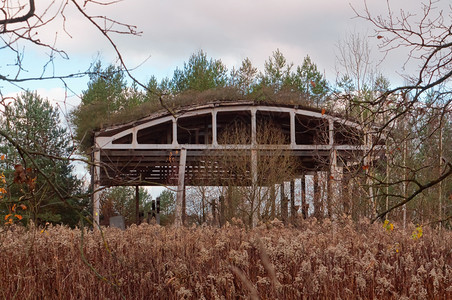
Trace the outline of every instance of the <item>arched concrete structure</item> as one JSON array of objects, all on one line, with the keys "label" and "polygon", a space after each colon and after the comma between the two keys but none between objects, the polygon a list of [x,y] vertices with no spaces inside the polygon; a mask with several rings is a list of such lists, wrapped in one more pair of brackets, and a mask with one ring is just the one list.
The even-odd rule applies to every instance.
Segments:
[{"label": "arched concrete structure", "polygon": [[[321,110],[309,109],[288,105],[269,105],[240,101],[238,102],[218,102],[183,108],[173,115],[166,111],[155,113],[136,121],[121,125],[108,127],[95,133],[93,153],[94,168],[93,172],[94,191],[100,186],[129,185],[133,186],[144,185],[177,185],[176,223],[181,221],[181,199],[185,185],[190,185],[203,174],[206,174],[200,165],[201,160],[213,160],[224,151],[237,149],[248,150],[251,157],[250,173],[241,178],[236,178],[239,185],[253,180],[257,163],[256,149],[271,152],[277,149],[287,151],[299,160],[300,175],[312,170],[328,170],[332,174],[341,173],[344,165],[358,165],[364,157],[375,157],[383,153],[384,141],[377,141],[372,132],[367,132],[357,123],[328,114]],[[286,138],[278,144],[261,144],[257,128],[269,121],[277,126]],[[231,144],[219,141],[219,136],[233,124],[240,124],[246,138],[242,144]],[[99,204],[98,193],[93,195],[95,222],[99,222]]]}]

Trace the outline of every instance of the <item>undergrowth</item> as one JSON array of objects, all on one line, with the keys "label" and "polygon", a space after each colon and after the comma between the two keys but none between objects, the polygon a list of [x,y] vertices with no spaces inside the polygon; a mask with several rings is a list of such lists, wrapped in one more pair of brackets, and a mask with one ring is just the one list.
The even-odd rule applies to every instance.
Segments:
[{"label": "undergrowth", "polygon": [[44,228],[4,227],[0,235],[0,298],[7,299],[245,299],[252,298],[275,299],[452,299],[452,232],[446,230],[436,231],[430,228],[421,228],[423,234],[413,225],[406,230],[400,229],[397,225],[371,224],[367,221],[354,223],[348,219],[334,222],[327,220],[320,222],[312,219],[299,223],[297,228],[285,227],[278,221],[262,225],[250,231],[237,226],[228,225],[223,228],[204,227],[182,228],[177,229],[145,224],[131,227],[124,231],[113,228],[104,229],[104,241],[99,232],[85,231],[81,240],[81,230],[58,226]]}]

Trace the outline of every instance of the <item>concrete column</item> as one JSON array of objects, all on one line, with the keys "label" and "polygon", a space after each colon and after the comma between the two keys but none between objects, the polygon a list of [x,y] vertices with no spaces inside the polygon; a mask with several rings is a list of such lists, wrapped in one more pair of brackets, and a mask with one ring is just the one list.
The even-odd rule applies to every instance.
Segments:
[{"label": "concrete column", "polygon": [[291,223],[294,224],[296,219],[296,216],[297,212],[295,208],[295,182],[293,178],[290,182],[290,207]]},{"label": "concrete column", "polygon": [[217,208],[215,199],[213,199],[211,203],[212,217],[212,224],[210,225],[215,226],[219,225],[218,224],[217,219],[218,221],[217,212]]},{"label": "concrete column", "polygon": [[258,181],[258,160],[257,151],[256,149],[252,149],[251,152],[251,167],[252,185],[254,186]]},{"label": "concrete column", "polygon": [[285,226],[287,224],[288,218],[288,199],[285,194],[284,183],[285,182],[282,182],[280,191],[281,193],[280,197],[281,207],[281,219]]},{"label": "concrete column", "polygon": [[271,214],[270,216],[271,220],[274,220],[276,216],[276,195],[275,186],[273,183],[270,187],[270,192],[271,210]]},{"label": "concrete column", "polygon": [[337,212],[333,211],[335,207],[339,207],[342,195],[342,186],[343,168],[338,166],[337,159],[337,150],[332,148],[330,155],[330,169],[328,181],[328,213],[329,217],[334,217]]},{"label": "concrete column", "polygon": [[92,175],[93,177],[92,181],[93,191],[93,196],[92,194],[93,202],[93,227],[95,230],[99,228],[100,208],[100,194],[99,190],[100,186],[100,149],[94,149],[93,158],[93,163],[94,163]]},{"label": "concrete column", "polygon": [[296,140],[295,127],[296,127],[295,123],[295,119],[296,115],[294,111],[291,111],[290,114],[290,144],[293,146],[297,145],[296,144]]},{"label": "concrete column", "polygon": [[304,173],[301,177],[301,210],[303,218],[306,219],[308,215],[308,211],[309,209],[308,205],[306,201],[306,180],[305,175]]},{"label": "concrete column", "polygon": [[187,221],[186,208],[186,193],[185,182],[184,184],[183,190],[182,207],[182,223],[184,226],[187,225]]},{"label": "concrete column", "polygon": [[154,220],[156,217],[156,202],[155,200],[151,200],[151,210],[149,214],[148,212],[148,216],[147,221],[149,224],[153,218]]},{"label": "concrete column", "polygon": [[335,148],[334,150],[334,121],[331,119],[329,119],[329,145],[332,147],[330,153],[330,169],[327,175],[327,196],[326,200],[328,217],[331,218],[333,217],[333,207],[335,207],[337,203],[337,195],[339,194],[337,190],[338,186],[336,183],[338,182],[337,180],[339,179],[336,173],[337,165],[337,153]]},{"label": "concrete column", "polygon": [[313,198],[314,212],[313,214],[315,218],[319,219],[322,217],[322,213],[323,211],[321,205],[321,199],[319,181],[319,176],[318,171],[315,171],[313,181],[314,186],[313,189],[314,193]]},{"label": "concrete column", "polygon": [[329,145],[333,145],[334,143],[334,121],[331,119],[327,120],[329,121]]},{"label": "concrete column", "polygon": [[217,138],[217,113],[214,109],[214,111],[212,111],[212,144],[213,146],[217,146],[218,145]]},{"label": "concrete column", "polygon": [[352,214],[353,203],[352,202],[350,191],[350,180],[351,176],[349,172],[348,174],[344,174],[341,181],[342,191],[342,196],[341,196],[343,203],[343,210],[344,214],[348,216]]},{"label": "concrete column", "polygon": [[258,184],[258,161],[257,150],[252,148],[251,153],[251,177],[252,181],[251,186],[254,191],[254,198],[255,198],[253,202],[254,205],[251,207],[252,211],[252,217],[251,215],[252,224],[250,224],[254,227],[257,223],[257,214],[256,214],[259,210],[258,208],[256,213],[254,210],[256,210],[256,206],[259,202],[257,198],[261,196],[255,192],[259,190],[257,186]]},{"label": "concrete column", "polygon": [[172,141],[172,145],[176,145],[178,144],[177,135],[177,119],[173,118],[172,123],[172,135],[173,139]]},{"label": "concrete column", "polygon": [[257,143],[257,131],[256,114],[256,109],[252,109],[251,112],[251,143],[252,145],[256,145]]},{"label": "concrete column", "polygon": [[140,202],[139,193],[139,186],[136,186],[135,189],[135,217],[136,225],[139,225],[140,223],[139,206],[139,200]]},{"label": "concrete column", "polygon": [[182,148],[180,151],[179,169],[178,180],[178,187],[176,197],[175,218],[175,227],[179,227],[183,225],[182,214],[182,208],[184,193],[185,185],[184,181],[187,151],[186,149]]}]

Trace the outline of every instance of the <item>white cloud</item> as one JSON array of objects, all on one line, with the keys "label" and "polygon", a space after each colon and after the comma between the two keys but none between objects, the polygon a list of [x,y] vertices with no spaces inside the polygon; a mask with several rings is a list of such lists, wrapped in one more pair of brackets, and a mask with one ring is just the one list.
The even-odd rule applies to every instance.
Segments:
[{"label": "white cloud", "polygon": [[[58,109],[60,113],[60,121],[66,126],[68,123],[68,118],[69,114],[74,108],[80,104],[80,98],[77,96],[72,94],[63,88],[55,87],[57,88],[38,88],[34,90],[41,98],[46,99],[51,103],[51,105]],[[20,92],[17,93],[13,92],[5,95],[5,98],[15,99],[22,93]],[[14,105],[14,100],[10,100],[11,105]]]},{"label": "white cloud", "polygon": [[[321,71],[325,70],[330,81],[334,81],[335,67],[335,45],[347,32],[356,31],[370,35],[372,31],[370,23],[359,19],[353,19],[354,14],[349,2],[359,10],[363,9],[363,2],[359,0],[321,0],[311,1],[289,0],[235,0],[223,1],[201,0],[128,0],[105,6],[88,3],[84,11],[91,15],[105,15],[120,22],[136,25],[139,31],[143,31],[141,36],[111,34],[129,67],[133,67],[145,63],[133,73],[143,80],[147,80],[152,74],[160,78],[171,75],[176,66],[181,66],[193,52],[203,48],[211,57],[222,59],[229,67],[238,66],[245,57],[249,57],[261,69],[265,61],[277,47],[285,54],[288,60],[299,64],[306,55],[310,55]],[[65,27],[66,31],[62,30],[63,19],[60,15],[53,21],[51,26],[39,31],[39,36],[45,43],[53,44],[57,32],[56,45],[66,51],[72,59],[72,64],[60,60],[60,65],[83,71],[100,52],[102,59],[109,63],[114,62],[115,54],[109,42],[69,2],[65,12],[66,20]],[[395,74],[394,69],[401,69],[406,54],[396,52],[380,67],[386,72]],[[395,14],[401,9],[419,11],[421,1],[405,0],[390,0],[391,5]],[[371,11],[376,14],[386,12],[386,1],[367,1]],[[41,9],[52,0],[41,0],[37,9]],[[434,5],[448,9],[446,1],[440,2]],[[377,62],[381,56],[374,45],[374,54]],[[371,40],[371,44],[377,43]]]},{"label": "white cloud", "polygon": [[52,105],[58,108],[63,115],[66,115],[72,110],[79,105],[81,101],[79,97],[72,94],[68,91],[63,88],[56,87],[56,88],[47,89],[45,88],[38,88],[35,92],[43,98],[48,100]]}]

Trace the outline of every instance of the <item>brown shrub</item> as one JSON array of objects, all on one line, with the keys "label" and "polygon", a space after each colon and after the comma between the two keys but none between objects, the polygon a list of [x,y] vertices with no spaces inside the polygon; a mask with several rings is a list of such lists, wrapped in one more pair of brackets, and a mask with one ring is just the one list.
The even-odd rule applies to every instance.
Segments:
[{"label": "brown shrub", "polygon": [[102,241],[100,233],[85,231],[82,242],[80,229],[74,230],[60,226],[51,227],[44,231],[14,227],[0,233],[0,295],[6,299],[152,299],[226,299],[249,298],[256,290],[261,299],[305,299],[316,298],[329,299],[372,298],[385,299],[415,298],[430,299],[452,299],[452,231],[439,232],[424,227],[422,238],[415,239],[411,236],[414,226],[406,231],[396,228],[389,232],[381,224],[353,223],[347,219],[335,222],[326,221],[319,223],[314,219],[301,222],[299,229],[263,225],[251,231],[228,225],[224,228],[200,227],[174,229],[151,225],[132,226],[124,231],[112,228],[103,230],[107,245]]}]

